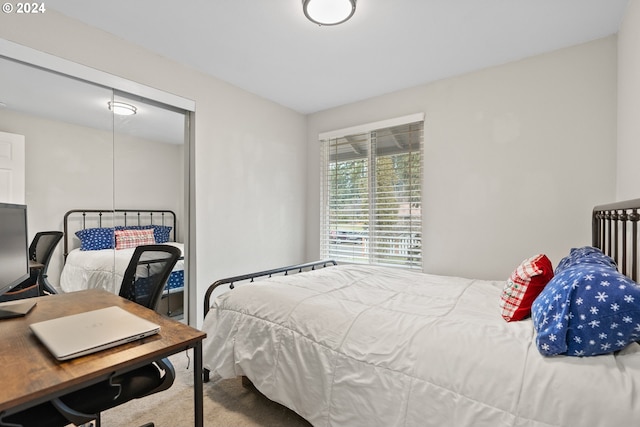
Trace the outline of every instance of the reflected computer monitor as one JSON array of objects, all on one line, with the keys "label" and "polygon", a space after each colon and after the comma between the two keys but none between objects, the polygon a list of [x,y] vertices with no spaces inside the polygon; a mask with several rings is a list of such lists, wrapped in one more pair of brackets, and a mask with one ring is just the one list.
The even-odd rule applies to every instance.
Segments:
[{"label": "reflected computer monitor", "polygon": [[[30,277],[29,260],[29,248],[27,228],[27,206],[20,204],[0,203],[0,296]],[[33,307],[34,303],[27,302],[27,306],[13,305],[2,304],[0,308],[0,318],[17,316],[27,314],[23,311],[28,308],[27,313],[30,309],[29,304]]]}]

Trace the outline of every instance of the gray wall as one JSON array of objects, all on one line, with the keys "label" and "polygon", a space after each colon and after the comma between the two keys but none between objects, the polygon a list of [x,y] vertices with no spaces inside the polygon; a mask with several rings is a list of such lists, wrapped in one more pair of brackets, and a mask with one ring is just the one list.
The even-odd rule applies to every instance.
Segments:
[{"label": "gray wall", "polygon": [[640,157],[640,0],[630,0],[619,34],[618,85],[618,107],[617,196],[618,200],[640,198],[640,169],[639,165]]}]

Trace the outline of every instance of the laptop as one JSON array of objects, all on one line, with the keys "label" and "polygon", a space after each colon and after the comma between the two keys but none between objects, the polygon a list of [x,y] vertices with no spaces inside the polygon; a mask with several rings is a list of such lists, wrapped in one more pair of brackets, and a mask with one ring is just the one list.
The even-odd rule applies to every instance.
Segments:
[{"label": "laptop", "polygon": [[52,319],[31,324],[30,329],[54,356],[58,361],[66,360],[86,355],[126,343],[141,339],[159,332],[160,326],[137,316],[117,306],[110,307]]}]

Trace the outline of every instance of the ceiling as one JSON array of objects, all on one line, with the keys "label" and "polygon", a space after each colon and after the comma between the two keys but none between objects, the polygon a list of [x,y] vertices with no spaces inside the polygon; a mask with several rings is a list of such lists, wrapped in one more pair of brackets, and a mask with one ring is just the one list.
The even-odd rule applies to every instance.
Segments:
[{"label": "ceiling", "polygon": [[355,16],[343,25],[321,27],[310,22],[303,16],[301,0],[191,0],[187,2],[160,0],[113,0],[98,2],[82,0],[48,0],[46,6],[171,59],[197,69],[304,114],[315,112],[379,95],[605,37],[618,31],[628,0],[358,0]]},{"label": "ceiling", "polygon": [[[114,131],[147,140],[175,144],[183,144],[185,120],[182,113],[156,105],[138,97],[115,94],[110,89],[3,58],[0,58],[0,113],[5,108],[9,110],[110,132]],[[113,100],[120,101],[135,105],[138,114],[131,116],[122,116],[112,115],[107,103]]]}]

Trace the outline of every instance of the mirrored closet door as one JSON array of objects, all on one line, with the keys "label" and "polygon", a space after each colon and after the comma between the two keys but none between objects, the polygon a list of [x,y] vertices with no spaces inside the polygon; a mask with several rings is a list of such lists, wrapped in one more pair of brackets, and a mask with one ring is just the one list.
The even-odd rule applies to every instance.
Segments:
[{"label": "mirrored closet door", "polygon": [[[60,292],[70,292],[95,287],[117,293],[128,261],[127,255],[137,244],[162,243],[180,245],[185,256],[188,225],[186,148],[188,144],[188,111],[147,97],[129,93],[98,83],[26,63],[6,56],[0,56],[0,133],[21,136],[24,140],[24,202],[28,207],[28,223],[30,240],[39,231],[65,231],[66,235],[56,248],[48,267],[49,282]],[[188,319],[188,263],[180,259],[181,274],[172,274],[172,285],[161,302],[160,311],[175,317]],[[117,245],[116,232],[121,229],[136,230],[127,232],[128,239],[125,244]]]},{"label": "mirrored closet door", "polygon": [[[138,234],[127,238],[177,246],[184,252],[185,232],[185,136],[189,119],[183,110],[168,107],[145,98],[115,91],[113,100],[114,126],[114,204],[117,224],[121,226],[125,223]],[[181,317],[184,312],[184,281],[185,259],[179,259],[169,278],[164,295],[159,304],[158,311],[172,317]],[[153,240],[150,236],[149,229],[153,230]],[[121,239],[116,234],[116,244]]]}]

